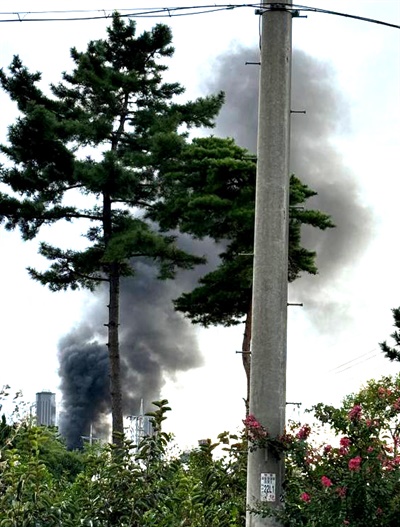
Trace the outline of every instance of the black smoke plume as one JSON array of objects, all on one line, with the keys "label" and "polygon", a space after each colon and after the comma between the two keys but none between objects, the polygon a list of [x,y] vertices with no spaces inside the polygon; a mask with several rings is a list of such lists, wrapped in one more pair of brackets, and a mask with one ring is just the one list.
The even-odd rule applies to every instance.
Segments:
[{"label": "black smoke plume", "polygon": [[[145,411],[149,410],[151,402],[160,398],[160,393],[166,379],[174,379],[176,374],[202,365],[202,357],[197,343],[195,327],[179,313],[174,311],[172,299],[176,298],[184,291],[194,287],[199,277],[216,265],[218,251],[213,241],[193,241],[187,236],[181,236],[179,242],[180,248],[199,255],[212,255],[207,266],[200,266],[194,271],[179,271],[175,280],[157,280],[157,268],[149,262],[142,260],[134,262],[135,276],[122,280],[120,306],[120,351],[125,415],[138,415],[141,398],[145,403]],[[104,325],[107,321],[108,292],[104,288],[97,292],[93,306],[85,313],[85,319],[59,342],[59,370],[63,400],[63,410],[60,416],[60,430],[70,448],[79,448],[82,443],[82,436],[88,436],[92,424],[94,436],[108,440],[109,426],[107,418],[110,408],[109,391],[107,337]]]},{"label": "black smoke plume", "polygon": [[60,387],[63,394],[63,410],[60,416],[60,431],[66,441],[69,448],[78,448],[82,446],[84,436],[89,437],[91,425],[95,425],[94,435],[106,435],[107,431],[106,416],[110,406],[109,393],[109,380],[108,376],[109,368],[108,353],[102,337],[98,335],[94,325],[87,321],[72,331],[59,342],[59,374],[61,378],[61,383]]},{"label": "black smoke plume", "polygon": [[[346,166],[340,153],[332,144],[335,134],[348,132],[350,120],[349,109],[339,92],[335,79],[335,73],[329,62],[321,62],[302,51],[294,50],[292,68],[292,111],[306,110],[306,114],[292,113],[291,126],[290,170],[319,194],[308,201],[306,205],[330,214],[337,228],[324,232],[304,227],[302,234],[303,243],[307,248],[317,251],[317,264],[319,271],[318,276],[303,276],[291,286],[292,301],[301,301],[319,330],[329,329],[340,318],[342,325],[346,314],[346,307],[335,302],[332,293],[335,288],[335,283],[362,254],[371,234],[372,217],[370,211],[363,207],[359,198],[359,187],[354,173]],[[221,112],[217,124],[217,135],[234,137],[240,145],[256,153],[257,135],[259,79],[259,66],[244,63],[259,61],[258,49],[237,48],[218,57],[213,68],[213,78],[207,82],[207,93],[223,89],[226,94],[226,103]]]},{"label": "black smoke plume", "polygon": [[[293,284],[291,291],[292,300],[303,302],[317,328],[322,329],[343,320],[345,309],[336,303],[331,294],[335,286],[335,282],[361,254],[367,243],[372,219],[368,211],[361,206],[358,195],[359,191],[354,174],[345,166],[339,152],[332,145],[331,141],[337,131],[346,130],[349,120],[349,112],[336,87],[334,72],[328,63],[322,63],[300,51],[295,50],[293,55],[292,96],[292,110],[306,110],[307,114],[292,114],[291,170],[319,194],[307,204],[330,214],[337,227],[327,232],[319,232],[314,229],[303,229],[303,244],[317,252],[318,277],[304,276]],[[185,249],[212,256],[208,266],[201,266],[194,272],[178,272],[177,280],[162,282],[155,278],[156,270],[146,262],[137,262],[135,277],[123,281],[121,295],[121,354],[126,415],[138,413],[141,397],[147,404],[158,398],[166,378],[199,366],[202,360],[196,341],[195,328],[172,309],[172,300],[195,285],[198,278],[216,265],[217,248],[209,241],[198,244],[182,236],[180,240]],[[94,424],[94,435],[105,435],[105,416],[109,410],[108,379],[108,364],[105,332],[98,331],[107,320],[107,292],[102,291],[97,294],[95,306],[86,313],[85,320],[60,342],[59,352],[61,383],[64,407],[59,425],[70,446],[80,445],[80,436],[89,434],[90,425]],[[259,66],[245,65],[246,61],[258,61],[258,50],[243,48],[220,55],[213,68],[213,79],[208,81],[205,91],[209,93],[223,89],[226,94],[226,103],[218,119],[216,133],[222,136],[234,137],[238,143],[252,151],[256,151]]]}]

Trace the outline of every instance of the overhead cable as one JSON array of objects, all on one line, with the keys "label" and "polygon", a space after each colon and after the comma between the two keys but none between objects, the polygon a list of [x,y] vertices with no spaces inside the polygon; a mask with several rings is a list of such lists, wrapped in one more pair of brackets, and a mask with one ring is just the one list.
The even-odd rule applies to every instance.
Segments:
[{"label": "overhead cable", "polygon": [[[21,22],[37,22],[86,21],[106,19],[111,18],[114,12],[118,12],[121,18],[170,18],[180,16],[190,16],[244,8],[253,8],[261,13],[271,10],[282,9],[294,12],[312,12],[344,17],[365,22],[377,24],[393,28],[400,29],[400,25],[366,17],[319,8],[304,5],[270,2],[268,3],[232,4],[213,4],[182,6],[178,7],[157,7],[91,10],[63,10],[41,11],[14,11],[0,12],[0,16],[14,17],[12,18],[0,18],[0,23]],[[50,16],[52,15],[64,15],[62,16]],[[50,15],[45,17],[42,15]]]}]

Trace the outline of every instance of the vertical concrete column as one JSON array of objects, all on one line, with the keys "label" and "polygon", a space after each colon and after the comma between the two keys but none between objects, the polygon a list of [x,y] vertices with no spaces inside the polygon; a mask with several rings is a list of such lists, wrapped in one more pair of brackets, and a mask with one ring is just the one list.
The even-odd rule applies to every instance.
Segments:
[{"label": "vertical concrete column", "polygon": [[[283,433],[285,424],[286,390],[287,307],[288,261],[289,172],[290,93],[291,81],[291,33],[292,15],[290,11],[291,2],[265,2],[262,17],[262,32],[257,163],[253,291],[253,314],[251,356],[250,412],[267,428],[271,436],[277,436]],[[284,467],[283,459],[278,461],[268,450],[259,449],[249,454],[247,488],[247,505],[252,506],[259,501],[265,501],[274,507],[281,507],[282,486]],[[246,527],[270,527],[279,525],[274,520],[247,513]]]}]

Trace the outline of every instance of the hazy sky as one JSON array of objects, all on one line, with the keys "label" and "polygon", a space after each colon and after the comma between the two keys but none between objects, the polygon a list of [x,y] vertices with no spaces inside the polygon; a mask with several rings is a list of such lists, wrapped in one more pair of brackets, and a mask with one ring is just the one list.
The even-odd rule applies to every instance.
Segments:
[{"label": "hazy sky", "polygon": [[[307,406],[320,401],[338,403],[343,396],[358,389],[366,379],[398,371],[400,366],[391,364],[379,353],[378,342],[387,339],[392,330],[391,308],[400,306],[400,288],[397,279],[400,252],[398,241],[398,199],[400,188],[398,153],[400,146],[400,30],[326,14],[308,13],[306,18],[293,19],[293,109],[307,111],[292,117],[292,170],[320,194],[311,204],[332,214],[337,229],[321,236],[305,233],[307,244],[319,250],[319,277],[302,278],[290,288],[290,301],[304,303],[304,307],[289,307],[287,399]],[[161,298],[176,297],[176,284],[155,292],[141,282],[126,294],[126,333],[137,337],[139,328],[153,339],[168,341],[167,352],[152,357],[163,397],[168,398],[173,409],[168,425],[182,444],[195,444],[197,439],[240,426],[246,385],[239,354],[243,328],[197,330],[169,313],[156,310]],[[29,401],[38,390],[52,389],[60,400],[59,353],[62,367],[66,367],[66,353],[74,349],[78,335],[90,331],[100,334],[106,313],[103,296],[82,292],[52,293],[29,279],[24,267],[44,265],[36,254],[37,242],[21,243],[18,232],[8,233],[0,231],[1,325],[2,334],[0,384],[9,383],[15,390],[21,388]],[[234,10],[170,18],[138,19],[138,33],[160,21],[172,26],[176,51],[167,76],[187,87],[187,97],[201,96],[221,88],[226,91],[227,102],[213,134],[235,137],[240,144],[253,150],[256,136],[258,66],[244,65],[244,61],[258,61],[259,18],[251,7]],[[1,24],[0,67],[6,67],[16,53],[30,69],[42,71],[44,84],[59,80],[61,71],[70,69],[69,49],[72,45],[83,51],[89,39],[104,38],[107,21],[43,22],[23,22]],[[400,3],[396,0],[316,0],[309,5],[400,24]],[[187,2],[103,2],[85,1],[85,9],[119,9],[155,6],[167,7],[192,5]],[[132,307],[140,293],[149,300],[147,313],[156,313],[156,323],[167,332],[156,336]],[[1,93],[0,135],[2,142],[16,115],[14,105]],[[50,229],[41,236],[52,243],[79,234]],[[166,336],[171,330],[182,335],[174,361],[173,345]],[[57,9],[81,9],[82,2],[58,0]],[[32,2],[13,1],[12,12],[32,9]],[[36,11],[54,9],[54,2],[36,0]],[[130,382],[147,395],[145,381],[132,376]],[[128,413],[136,413],[137,392]],[[289,406],[287,415],[296,417]]]}]

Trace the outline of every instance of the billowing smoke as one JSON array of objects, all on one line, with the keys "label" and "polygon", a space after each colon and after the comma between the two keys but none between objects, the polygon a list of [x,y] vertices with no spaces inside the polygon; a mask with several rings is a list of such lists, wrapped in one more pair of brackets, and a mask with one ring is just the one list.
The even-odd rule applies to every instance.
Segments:
[{"label": "billowing smoke", "polygon": [[107,432],[106,416],[109,410],[109,365],[107,348],[104,344],[103,336],[98,336],[96,328],[87,320],[60,341],[59,346],[59,374],[61,378],[61,390],[63,394],[63,410],[60,416],[60,432],[65,437],[67,444],[70,448],[77,448],[82,445],[84,436],[89,437],[91,430],[91,425],[95,426],[94,435],[106,436]]},{"label": "billowing smoke", "polygon": [[[211,256],[207,265],[200,266],[194,271],[179,271],[175,280],[162,281],[157,279],[157,270],[149,261],[139,260],[134,262],[135,276],[123,279],[121,285],[120,316],[120,346],[125,415],[137,415],[142,397],[145,403],[145,411],[150,409],[151,402],[160,398],[160,392],[167,378],[173,379],[177,373],[201,366],[202,360],[196,338],[195,327],[179,313],[174,311],[172,301],[182,293],[194,287],[199,277],[216,265],[218,252],[214,242],[207,240],[194,242],[187,236],[181,236],[179,240],[180,247],[194,254]],[[102,325],[107,322],[108,291],[102,288],[96,293],[94,305],[85,313],[85,320],[59,342],[59,357],[63,411],[60,417],[60,430],[70,448],[78,448],[82,443],[82,436],[88,436],[92,424],[94,437],[108,438],[109,426],[107,418],[110,409],[107,340],[106,328]]]},{"label": "billowing smoke", "polygon": [[[343,307],[339,305],[331,294],[342,272],[360,256],[367,243],[371,216],[360,204],[355,176],[344,164],[331,142],[339,127],[346,129],[349,117],[348,109],[338,93],[332,68],[326,63],[322,63],[300,51],[293,51],[293,110],[306,110],[307,114],[292,114],[291,170],[319,194],[307,204],[331,215],[337,227],[327,232],[320,232],[315,229],[304,229],[303,242],[308,248],[318,251],[318,277],[304,276],[292,285],[291,300],[302,301],[318,328],[323,329],[326,322],[335,323],[339,314],[343,324]],[[212,256],[208,266],[200,266],[196,272],[179,272],[176,280],[161,282],[155,278],[156,270],[146,262],[137,263],[135,277],[123,280],[121,296],[121,354],[125,403],[125,414],[137,414],[142,397],[147,405],[158,397],[166,378],[201,365],[201,358],[195,336],[195,329],[190,322],[174,311],[171,300],[195,285],[199,276],[210,270],[216,263],[217,248],[209,241],[196,243],[183,236],[180,241],[187,250]],[[97,293],[95,306],[86,314],[85,320],[60,342],[59,354],[64,408],[60,426],[70,446],[78,446],[81,436],[89,434],[90,424],[94,425],[94,435],[104,435],[104,418],[109,409],[108,380],[108,364],[105,332],[98,331],[107,320],[107,292]],[[252,151],[256,151],[259,66],[245,65],[246,61],[258,61],[259,55],[257,49],[238,49],[220,56],[213,68],[213,79],[207,83],[206,93],[215,92],[221,89],[226,92],[226,103],[217,122],[216,135],[234,137],[238,143]]]},{"label": "billowing smoke", "polygon": [[[302,235],[303,244],[309,249],[317,251],[318,276],[303,276],[291,286],[291,300],[303,302],[317,328],[321,330],[328,329],[339,315],[342,325],[346,309],[336,302],[333,293],[336,281],[346,272],[346,268],[361,256],[370,236],[372,218],[370,212],[361,205],[358,186],[353,173],[343,162],[341,155],[331,143],[336,133],[349,131],[349,109],[339,93],[335,80],[335,73],[329,63],[321,62],[301,51],[294,50],[292,72],[292,110],[299,111],[306,110],[306,115],[293,113],[291,123],[291,171],[314,190],[318,192],[318,196],[309,199],[306,205],[330,214],[337,228],[325,232],[310,228],[304,228]],[[207,91],[225,90],[226,102],[217,122],[217,135],[234,137],[240,145],[256,153],[257,135],[259,76],[259,66],[244,63],[260,61],[258,49],[239,48],[219,56],[213,68],[213,77],[207,83]]]}]

